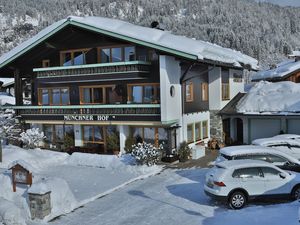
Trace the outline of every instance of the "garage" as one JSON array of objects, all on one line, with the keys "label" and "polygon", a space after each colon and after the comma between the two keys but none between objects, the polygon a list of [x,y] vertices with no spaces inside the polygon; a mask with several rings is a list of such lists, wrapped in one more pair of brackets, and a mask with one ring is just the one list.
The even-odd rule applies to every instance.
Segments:
[{"label": "garage", "polygon": [[258,138],[262,138],[271,137],[280,133],[281,129],[281,120],[279,119],[273,119],[269,118],[271,119],[250,119],[250,141],[251,141]]},{"label": "garage", "polygon": [[300,134],[300,118],[298,119],[288,119],[287,122],[287,133],[292,134]]}]

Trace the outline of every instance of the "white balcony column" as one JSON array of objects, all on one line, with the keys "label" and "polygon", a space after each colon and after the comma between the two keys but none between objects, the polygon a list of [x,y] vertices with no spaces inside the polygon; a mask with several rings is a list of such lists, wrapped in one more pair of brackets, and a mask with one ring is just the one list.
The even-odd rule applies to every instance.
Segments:
[{"label": "white balcony column", "polygon": [[128,126],[120,125],[118,127],[119,132],[120,144],[120,154],[126,153],[125,152],[124,147],[125,149],[125,143],[127,138],[128,132],[129,134],[128,130],[129,130]]},{"label": "white balcony column", "polygon": [[83,146],[82,133],[81,125],[76,125],[78,124],[74,125],[74,129],[75,145],[76,147],[80,147]]}]

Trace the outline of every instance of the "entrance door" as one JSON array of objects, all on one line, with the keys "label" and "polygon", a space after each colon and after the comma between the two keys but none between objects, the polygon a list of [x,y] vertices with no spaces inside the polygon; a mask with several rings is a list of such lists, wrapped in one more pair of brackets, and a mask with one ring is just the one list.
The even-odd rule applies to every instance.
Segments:
[{"label": "entrance door", "polygon": [[231,144],[230,129],[230,119],[225,119],[222,121],[223,127],[223,131],[224,141],[226,145],[230,145]]},{"label": "entrance door", "polygon": [[243,142],[243,123],[242,119],[238,118],[236,120],[236,132],[237,142],[238,144],[242,144]]}]

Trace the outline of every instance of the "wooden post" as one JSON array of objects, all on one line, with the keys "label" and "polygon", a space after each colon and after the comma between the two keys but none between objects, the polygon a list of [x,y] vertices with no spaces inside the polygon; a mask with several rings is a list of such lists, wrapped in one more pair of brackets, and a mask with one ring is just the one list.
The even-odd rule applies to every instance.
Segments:
[{"label": "wooden post", "polygon": [[14,77],[15,81],[14,85],[15,91],[16,105],[19,106],[23,105],[23,93],[22,80],[20,76],[20,73],[18,69],[15,69],[14,72]]}]

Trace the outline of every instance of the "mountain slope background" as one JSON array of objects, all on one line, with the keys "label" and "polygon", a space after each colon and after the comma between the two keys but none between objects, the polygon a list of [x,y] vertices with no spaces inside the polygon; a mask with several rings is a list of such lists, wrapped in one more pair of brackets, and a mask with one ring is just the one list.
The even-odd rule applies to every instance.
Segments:
[{"label": "mountain slope background", "polygon": [[163,24],[164,28],[172,33],[215,43],[225,47],[235,49],[258,59],[264,68],[283,59],[293,50],[300,46],[300,12],[299,8],[289,7],[282,7],[268,3],[264,3],[251,0],[133,0],[13,0],[0,0],[0,55],[8,51],[16,45],[32,36],[45,27],[60,19],[65,18],[69,15],[73,15],[82,16],[86,15],[95,16],[102,16],[121,19],[136,24],[146,26],[150,26],[152,21],[157,21]]}]

